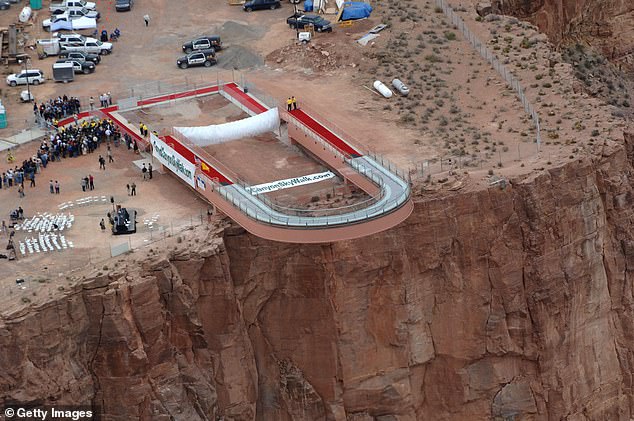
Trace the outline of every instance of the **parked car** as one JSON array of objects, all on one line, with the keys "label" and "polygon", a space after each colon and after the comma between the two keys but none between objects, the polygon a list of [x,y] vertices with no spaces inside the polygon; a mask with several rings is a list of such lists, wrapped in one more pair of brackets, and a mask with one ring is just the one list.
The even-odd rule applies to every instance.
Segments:
[{"label": "parked car", "polygon": [[95,38],[87,37],[83,35],[76,33],[72,33],[54,32],[50,38],[59,40],[60,44],[68,44],[73,43],[84,44],[88,40],[96,40]]},{"label": "parked car", "polygon": [[53,12],[53,16],[57,15],[68,14],[72,19],[80,17],[85,17],[92,18],[96,20],[100,20],[100,13],[95,10],[91,10],[84,8],[78,9],[74,9],[60,10]]},{"label": "parked car", "polygon": [[9,9],[11,5],[9,1],[3,0],[4,1],[0,1],[0,10],[5,10]]},{"label": "parked car", "polygon": [[126,11],[130,11],[131,10],[133,6],[134,0],[116,0],[115,9],[118,12]]},{"label": "parked car", "polygon": [[298,28],[302,29],[309,25],[313,25],[314,29],[318,32],[332,32],[332,27],[331,22],[317,15],[308,15],[300,13],[297,13],[287,18],[287,24],[289,24],[290,28],[294,29]]},{"label": "parked car", "polygon": [[60,11],[64,11],[68,9],[80,9],[85,8],[89,10],[95,10],[97,5],[93,2],[89,2],[82,0],[65,0],[60,2],[52,2],[49,9],[52,13],[56,13]]},{"label": "parked car", "polygon": [[88,53],[80,51],[69,51],[63,50],[65,51],[60,52],[59,57],[64,59],[67,58],[76,59],[82,61],[88,61],[93,63],[96,65],[100,63],[101,59],[100,55],[92,53]]},{"label": "parked car", "polygon": [[270,9],[273,10],[277,8],[281,7],[280,0],[249,0],[244,3],[243,8],[244,11],[250,12],[254,10]]},{"label": "parked car", "polygon": [[37,69],[29,69],[27,70],[22,70],[20,73],[8,75],[6,79],[6,83],[11,86],[27,84],[27,79],[29,84],[37,85],[44,82],[45,80],[43,72]]},{"label": "parked car", "polygon": [[51,19],[47,19],[42,22],[43,28],[46,30],[50,30],[54,31],[59,30],[71,30],[94,29],[97,27],[96,19],[82,16],[76,17],[71,17],[67,12],[59,15],[54,15]]},{"label": "parked car", "polygon": [[83,61],[76,59],[62,59],[55,62],[58,63],[72,63],[74,72],[77,73],[89,74],[95,71],[95,64],[91,62]]},{"label": "parked car", "polygon": [[85,38],[85,40],[83,43],[79,42],[60,42],[60,47],[62,51],[80,51],[86,53],[91,53],[104,55],[112,53],[113,44],[109,42],[102,42],[93,38]]},{"label": "parked car", "polygon": [[213,49],[216,51],[222,50],[222,44],[220,36],[202,36],[184,44],[183,44],[182,48],[184,52],[188,54],[196,50],[200,50]]},{"label": "parked car", "polygon": [[210,67],[216,64],[217,62],[215,58],[215,50],[211,49],[207,50],[203,50],[194,52],[182,57],[177,60],[177,66],[183,69],[190,67],[197,66],[201,66]]}]

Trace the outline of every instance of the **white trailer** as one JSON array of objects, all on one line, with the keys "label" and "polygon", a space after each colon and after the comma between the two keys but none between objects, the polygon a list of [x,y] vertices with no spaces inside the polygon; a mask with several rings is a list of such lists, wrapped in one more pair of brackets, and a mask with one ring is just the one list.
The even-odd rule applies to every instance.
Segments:
[{"label": "white trailer", "polygon": [[50,39],[40,39],[36,41],[36,48],[38,55],[40,59],[48,57],[48,56],[57,55],[62,51],[60,46],[59,39],[55,38]]}]

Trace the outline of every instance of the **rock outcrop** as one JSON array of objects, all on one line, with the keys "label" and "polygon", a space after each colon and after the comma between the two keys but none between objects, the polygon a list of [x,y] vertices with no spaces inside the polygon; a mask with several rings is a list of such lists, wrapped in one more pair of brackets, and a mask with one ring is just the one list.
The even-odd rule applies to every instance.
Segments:
[{"label": "rock outcrop", "polygon": [[139,257],[93,275],[48,304],[4,317],[0,326],[0,402],[17,402],[98,405],[108,420],[364,420],[383,421],[505,419],[629,420],[634,414],[632,379],[634,375],[634,286],[630,274],[634,269],[634,136],[628,136],[622,145],[606,145],[601,156],[584,158],[543,172],[531,178],[513,179],[507,187],[417,201],[414,215],[400,227],[370,238],[327,245],[285,245],[256,238],[239,229],[226,229],[221,239],[196,231],[179,249]]},{"label": "rock outcrop", "polygon": [[[493,8],[501,13],[531,20],[544,32],[548,35],[551,41],[555,43],[567,38],[610,37],[617,34],[621,25],[629,23],[634,15],[634,3],[630,0],[493,0]],[[632,43],[629,47],[634,47],[634,39]],[[628,47],[626,44],[619,47]]]}]

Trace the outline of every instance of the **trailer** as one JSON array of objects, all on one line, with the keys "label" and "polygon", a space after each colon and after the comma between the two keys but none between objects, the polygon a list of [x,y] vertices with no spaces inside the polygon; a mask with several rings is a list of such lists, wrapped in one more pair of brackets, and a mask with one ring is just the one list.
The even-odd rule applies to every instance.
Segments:
[{"label": "trailer", "polygon": [[60,81],[65,83],[70,82],[74,80],[74,70],[73,63],[67,62],[62,63],[53,63],[53,78],[55,82]]},{"label": "trailer", "polygon": [[57,55],[61,52],[61,48],[59,43],[59,39],[55,38],[49,39],[38,39],[36,42],[36,50],[38,54],[38,58],[42,59],[52,55]]}]

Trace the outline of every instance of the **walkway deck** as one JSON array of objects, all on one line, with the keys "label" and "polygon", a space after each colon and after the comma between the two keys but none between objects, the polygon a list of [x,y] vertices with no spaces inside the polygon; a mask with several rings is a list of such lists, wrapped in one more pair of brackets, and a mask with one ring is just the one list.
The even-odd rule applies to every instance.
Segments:
[{"label": "walkway deck", "polygon": [[[186,140],[170,135],[162,139],[186,160],[197,165],[196,178],[204,182],[197,186],[196,191],[254,235],[277,241],[304,243],[321,243],[358,238],[388,229],[402,222],[411,214],[413,208],[409,183],[349,143],[301,109],[280,113],[289,126],[289,136],[324,162],[346,179],[370,194],[374,199],[363,204],[340,209],[288,210],[271,203],[263,196],[253,196],[230,169],[226,168],[201,148]],[[234,83],[226,83],[219,88],[215,86],[138,101],[138,107],[195,96],[219,93],[252,116],[267,111],[268,107]],[[147,143],[117,112],[118,107],[114,106],[86,114],[104,114],[140,142]]]}]

